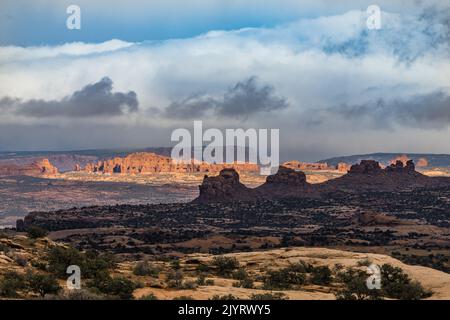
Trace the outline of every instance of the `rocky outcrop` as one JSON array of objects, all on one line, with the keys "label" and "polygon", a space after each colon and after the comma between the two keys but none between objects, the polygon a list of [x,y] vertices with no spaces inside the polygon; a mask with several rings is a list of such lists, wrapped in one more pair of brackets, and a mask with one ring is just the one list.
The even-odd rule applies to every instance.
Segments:
[{"label": "rocky outcrop", "polygon": [[110,174],[116,173],[121,174],[137,174],[160,173],[176,172],[177,173],[217,173],[224,169],[233,168],[240,172],[259,172],[259,165],[251,163],[234,163],[212,164],[193,160],[189,163],[175,162],[169,157],[147,152],[131,153],[125,157],[116,157],[112,159],[87,164],[83,170],[86,172]]},{"label": "rocky outcrop", "polygon": [[355,164],[351,166],[349,171],[348,172],[349,175],[363,175],[361,174],[368,175],[374,175],[381,174],[383,171],[378,162],[373,160],[362,160],[359,164]]},{"label": "rocky outcrop", "polygon": [[373,160],[363,160],[358,164],[352,165],[348,173],[341,177],[316,184],[308,184],[305,173],[281,166],[276,174],[268,176],[264,184],[254,189],[248,188],[239,182],[239,174],[234,170],[223,170],[218,177],[205,177],[200,188],[200,196],[194,201],[199,203],[212,202],[221,202],[241,200],[261,200],[287,198],[326,197],[335,192],[346,192],[353,193],[403,190],[445,184],[450,185],[450,180],[437,179],[425,176],[415,170],[414,164],[410,159],[404,164],[399,160],[383,169],[378,162]]},{"label": "rocky outcrop", "polygon": [[226,202],[231,199],[236,200],[250,200],[254,194],[253,190],[240,183],[238,172],[233,168],[221,170],[218,176],[210,177],[206,175],[205,176],[202,183],[199,187],[199,197],[193,201],[199,203],[218,202]]},{"label": "rocky outcrop", "polygon": [[314,163],[300,162],[296,160],[292,160],[282,164],[282,166],[288,168],[296,170],[332,170],[336,169],[334,167],[330,167],[327,163]]},{"label": "rocky outcrop", "polygon": [[213,177],[205,176],[202,184],[199,188],[200,192],[199,197],[193,201],[197,203],[220,202],[226,202],[240,200],[264,200],[277,198],[296,197],[301,197],[312,193],[311,185],[306,180],[305,173],[281,166],[276,173],[267,177],[264,184],[254,189],[248,188],[239,181],[239,174],[233,169],[226,169],[221,171],[219,176]]},{"label": "rocky outcrop", "polygon": [[17,164],[0,164],[0,176],[36,176],[49,175],[53,175],[58,173],[58,169],[52,165],[48,159],[41,159],[37,160],[30,164],[19,165]]},{"label": "rocky outcrop", "polygon": [[350,170],[351,166],[351,165],[344,162],[340,162],[340,164],[339,162],[336,168],[339,172],[343,172],[346,173]]},{"label": "rocky outcrop", "polygon": [[428,160],[425,158],[419,158],[416,165],[418,167],[428,167],[429,165]]},{"label": "rocky outcrop", "polygon": [[[412,160],[406,155],[400,155],[389,161],[390,166],[391,165],[395,164],[394,165],[399,161],[402,162],[405,167],[409,161]],[[417,162],[416,166],[419,167],[426,167],[430,164],[428,164],[428,160],[424,158],[420,158],[416,160],[418,161]]]}]

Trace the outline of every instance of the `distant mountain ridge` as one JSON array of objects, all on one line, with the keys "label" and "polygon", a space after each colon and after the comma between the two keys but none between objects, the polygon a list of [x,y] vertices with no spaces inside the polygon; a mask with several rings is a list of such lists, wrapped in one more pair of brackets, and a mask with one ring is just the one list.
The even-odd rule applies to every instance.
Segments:
[{"label": "distant mountain ridge", "polygon": [[318,163],[326,163],[329,165],[337,166],[340,163],[344,163],[353,164],[358,163],[362,160],[373,160],[385,165],[388,165],[392,159],[400,156],[405,155],[415,163],[418,163],[421,158],[426,159],[428,163],[428,167],[450,167],[450,154],[440,154],[418,153],[374,153],[370,154],[352,155],[346,156],[334,157],[318,161]]}]

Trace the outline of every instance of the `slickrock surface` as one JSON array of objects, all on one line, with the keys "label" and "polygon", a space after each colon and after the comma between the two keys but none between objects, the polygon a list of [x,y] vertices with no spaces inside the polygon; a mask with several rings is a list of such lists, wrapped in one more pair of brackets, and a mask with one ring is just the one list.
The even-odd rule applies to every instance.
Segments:
[{"label": "slickrock surface", "polygon": [[[402,269],[414,280],[418,281],[427,289],[433,291],[433,295],[429,299],[450,299],[450,274],[426,267],[406,265],[398,260],[386,255],[369,253],[360,253],[324,248],[293,247],[263,251],[234,253],[224,255],[230,257],[234,257],[252,274],[257,274],[262,269],[278,269],[300,261],[304,261],[315,266],[327,266],[332,269],[337,263],[347,268],[365,268],[358,265],[362,261],[369,261],[377,265],[390,264]],[[231,294],[241,299],[248,299],[251,294],[260,294],[268,291],[257,289],[236,288],[232,286],[233,280],[214,278],[214,286],[202,286],[194,290],[179,290],[175,291],[153,288],[144,288],[136,290],[134,295],[138,298],[153,293],[160,299],[172,299],[178,296],[192,296],[198,299],[208,299],[217,294],[222,295]],[[316,300],[320,299],[331,300],[336,299],[330,287],[310,285],[301,290],[290,290],[278,291],[283,293],[291,300]],[[202,263],[209,263],[214,256],[207,254],[192,254],[182,259],[180,263],[184,264],[188,261],[198,261]]]}]

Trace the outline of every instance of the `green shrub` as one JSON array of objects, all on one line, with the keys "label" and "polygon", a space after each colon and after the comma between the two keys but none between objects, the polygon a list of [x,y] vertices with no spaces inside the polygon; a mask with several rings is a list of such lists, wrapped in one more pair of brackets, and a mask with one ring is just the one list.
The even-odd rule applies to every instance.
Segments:
[{"label": "green shrub", "polygon": [[59,285],[57,280],[54,276],[46,274],[42,274],[30,272],[28,272],[26,276],[27,287],[32,291],[37,293],[43,297],[47,294],[57,294],[61,289],[60,285]]},{"label": "green shrub", "polygon": [[276,292],[272,293],[268,293],[256,294],[252,294],[250,297],[251,300],[286,300],[288,299],[285,294],[279,292]]},{"label": "green shrub", "polygon": [[267,272],[264,278],[264,283],[263,288],[270,290],[278,290],[291,289],[293,285],[301,285],[305,283],[306,277],[304,273],[292,271],[290,267],[289,267],[278,270],[272,270]]},{"label": "green shrub", "polygon": [[391,298],[397,299],[408,300],[417,300],[425,298],[431,296],[431,292],[425,290],[419,282],[412,282],[408,275],[404,273],[402,269],[398,267],[395,267],[389,264],[385,264],[380,267],[381,273],[381,288],[384,296]]},{"label": "green shrub", "polygon": [[133,269],[133,274],[139,276],[148,276],[157,277],[159,273],[159,271],[158,269],[151,266],[147,260],[137,262]]},{"label": "green shrub", "polygon": [[206,279],[205,275],[201,274],[202,275],[199,275],[196,281],[197,285],[200,286],[205,286],[206,284]]},{"label": "green shrub", "polygon": [[326,285],[330,283],[332,278],[331,275],[331,271],[328,266],[321,266],[313,268],[313,269],[311,273],[311,281],[313,284],[320,285]]},{"label": "green shrub", "polygon": [[173,300],[195,300],[193,297],[189,296],[180,296],[173,298]]},{"label": "green shrub", "polygon": [[80,267],[83,278],[94,278],[112,268],[115,264],[112,256],[106,255],[98,255],[95,251],[90,251],[83,253],[72,247],[67,248],[59,247],[54,247],[47,253],[48,270],[57,276],[63,278],[67,277],[66,271],[68,266],[72,265],[76,265]]},{"label": "green shrub", "polygon": [[152,293],[147,295],[141,297],[141,298],[138,299],[140,300],[158,300],[158,298]]},{"label": "green shrub", "polygon": [[107,271],[100,273],[94,278],[91,281],[87,282],[88,287],[95,289],[104,294],[109,296],[116,297],[123,300],[129,300],[134,298],[132,294],[136,287],[134,282],[126,278],[121,276],[115,277],[111,277]]},{"label": "green shrub", "polygon": [[10,271],[4,275],[0,281],[0,296],[5,297],[13,298],[18,297],[18,291],[23,289],[27,286],[26,285],[24,277],[16,272]]},{"label": "green shrub", "polygon": [[215,284],[214,280],[212,279],[206,279],[205,281],[205,285],[207,286],[211,286]]},{"label": "green shrub", "polygon": [[231,294],[227,294],[229,295],[221,295],[223,296],[217,295],[215,295],[209,299],[212,300],[238,300],[240,299],[236,297]]},{"label": "green shrub", "polygon": [[380,290],[375,289],[371,290],[367,287],[366,281],[369,275],[365,271],[350,269],[345,271],[340,272],[337,276],[338,280],[343,283],[343,288],[334,294],[338,300],[375,300],[380,299]]},{"label": "green shrub", "polygon": [[167,274],[167,278],[166,281],[168,285],[169,288],[176,288],[181,289],[182,287],[184,276],[181,270],[176,270],[178,271],[171,271]]},{"label": "green shrub", "polygon": [[27,227],[27,236],[30,238],[34,239],[41,238],[47,236],[48,232],[48,231],[38,226],[32,226],[34,225]]},{"label": "green shrub", "polygon": [[217,271],[217,273],[221,276],[225,276],[227,277],[231,275],[233,271],[239,268],[239,263],[236,258],[232,257],[217,256],[212,259],[212,265],[216,267]]}]

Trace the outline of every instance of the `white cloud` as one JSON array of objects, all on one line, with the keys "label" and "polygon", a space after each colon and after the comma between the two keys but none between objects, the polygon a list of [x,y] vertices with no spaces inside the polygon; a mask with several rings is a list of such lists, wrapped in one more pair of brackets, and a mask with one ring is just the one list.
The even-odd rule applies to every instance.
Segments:
[{"label": "white cloud", "polygon": [[[298,128],[306,110],[313,111],[318,108],[329,108],[342,104],[361,104],[381,97],[385,99],[406,98],[416,94],[424,94],[438,90],[450,93],[450,61],[447,41],[443,37],[447,31],[438,16],[432,16],[427,20],[414,19],[410,16],[384,13],[386,20],[381,31],[369,31],[365,29],[365,11],[351,11],[341,15],[302,20],[273,28],[254,28],[231,31],[214,31],[194,38],[154,42],[130,43],[114,40],[99,44],[74,43],[61,46],[24,48],[12,47],[0,47],[0,97],[6,96],[23,99],[60,99],[90,83],[94,83],[106,76],[113,80],[115,92],[136,91],[140,106],[139,115],[123,116],[120,121],[123,125],[159,128],[191,124],[178,120],[161,118],[152,112],[154,107],[163,109],[174,101],[179,101],[193,94],[205,94],[216,97],[238,82],[253,76],[274,87],[277,93],[289,101],[289,107],[270,117],[250,119],[236,125],[282,127],[298,135],[313,136],[309,133],[320,132],[320,138],[332,135],[337,139],[354,133],[351,125],[331,120],[313,127]],[[229,120],[209,119],[211,125],[232,126],[237,124]],[[362,140],[365,136],[372,141],[374,132],[358,128]],[[8,117],[0,121],[4,123],[22,123],[25,119]],[[423,46],[427,41],[434,46]]]}]

